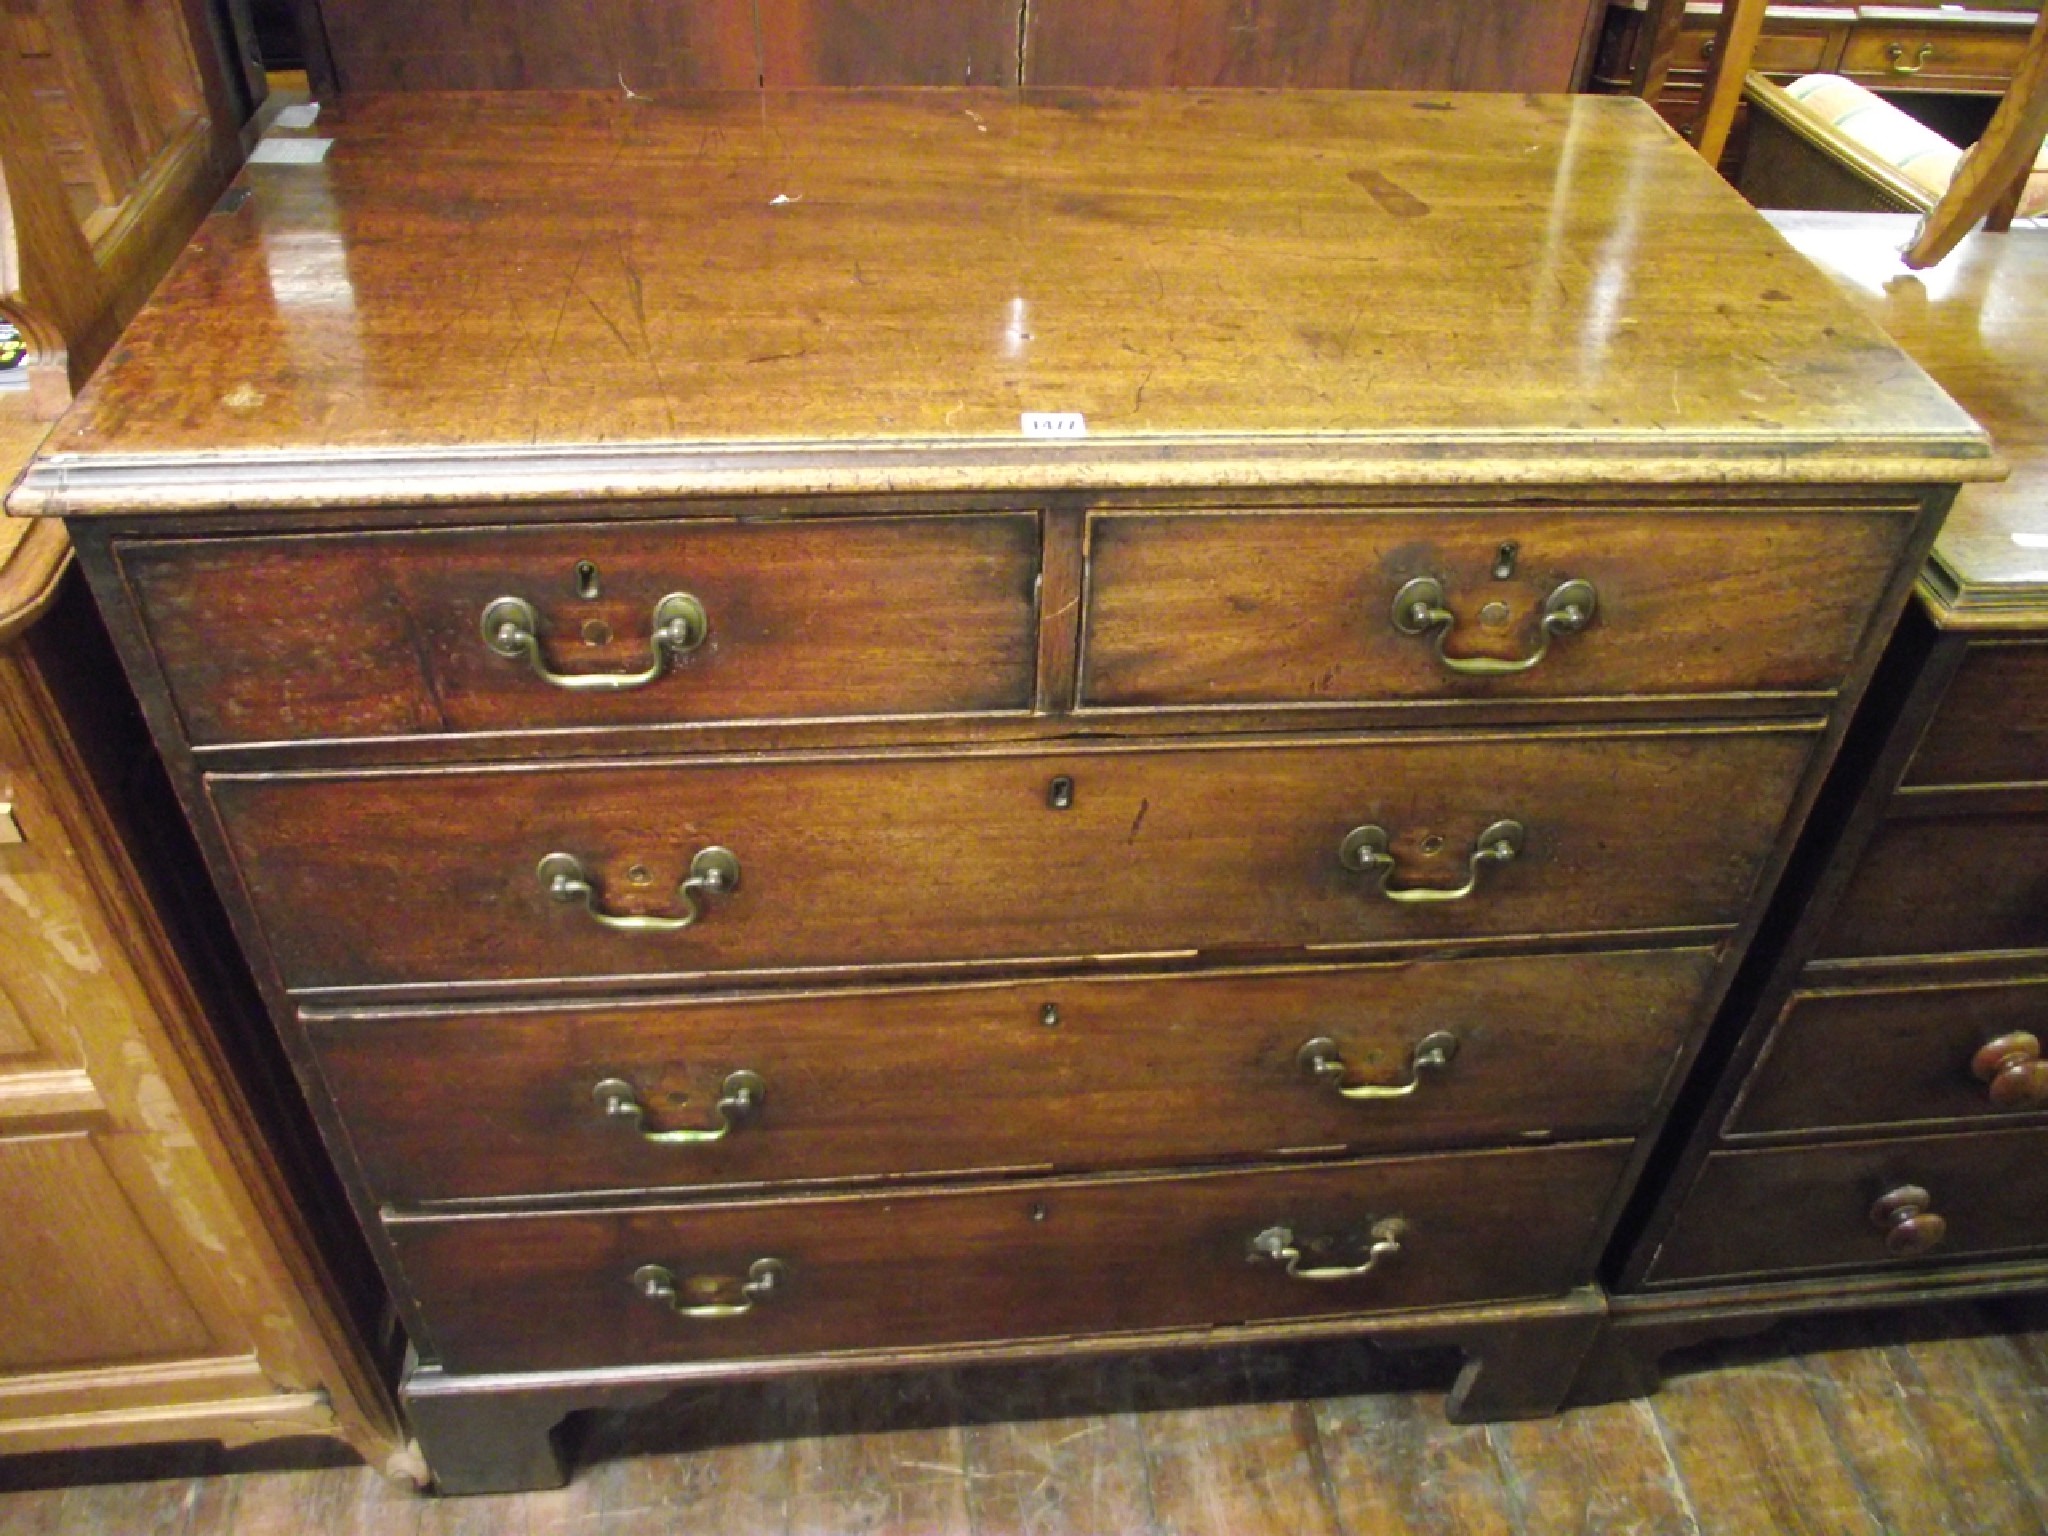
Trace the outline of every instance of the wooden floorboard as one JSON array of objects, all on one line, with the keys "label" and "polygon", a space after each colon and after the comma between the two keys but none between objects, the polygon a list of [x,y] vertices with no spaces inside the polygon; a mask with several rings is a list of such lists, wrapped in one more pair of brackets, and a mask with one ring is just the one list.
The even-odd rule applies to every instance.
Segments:
[{"label": "wooden floorboard", "polygon": [[1381,1355],[1358,1344],[691,1391],[632,1415],[598,1416],[583,1427],[578,1471],[569,1488],[531,1495],[438,1501],[417,1496],[356,1465],[264,1472],[235,1470],[236,1457],[208,1448],[161,1449],[114,1458],[114,1479],[61,1486],[67,1475],[109,1478],[106,1457],[0,1459],[0,1536],[2048,1536],[2048,1313],[2039,1305],[1821,1321],[1714,1348],[1680,1360],[1656,1399],[1576,1411],[1543,1422],[1471,1427],[1442,1419],[1446,1362]]}]

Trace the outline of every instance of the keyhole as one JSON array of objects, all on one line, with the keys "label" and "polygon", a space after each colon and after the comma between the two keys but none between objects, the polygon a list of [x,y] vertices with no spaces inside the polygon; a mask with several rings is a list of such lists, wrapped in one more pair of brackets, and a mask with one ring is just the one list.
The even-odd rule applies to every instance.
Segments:
[{"label": "keyhole", "polygon": [[1074,785],[1072,778],[1063,775],[1053,778],[1048,789],[1048,803],[1052,808],[1063,810],[1069,808],[1073,805]]},{"label": "keyhole", "polygon": [[574,569],[575,585],[578,596],[586,600],[596,599],[600,594],[601,586],[597,567],[590,561],[584,560],[576,563]]},{"label": "keyhole", "polygon": [[1057,1027],[1060,1022],[1060,1014],[1057,1005],[1052,1003],[1045,1003],[1040,1010],[1040,1021],[1043,1027]]}]

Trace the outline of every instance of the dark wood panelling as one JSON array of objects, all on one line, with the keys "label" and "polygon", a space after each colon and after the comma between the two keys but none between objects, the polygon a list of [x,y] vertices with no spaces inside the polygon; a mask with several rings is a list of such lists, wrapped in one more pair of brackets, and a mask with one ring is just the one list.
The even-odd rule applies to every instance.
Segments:
[{"label": "dark wood panelling", "polygon": [[[1199,1175],[1063,1181],[592,1213],[397,1220],[389,1230],[435,1328],[429,1345],[451,1371],[539,1370],[662,1361],[733,1360],[834,1349],[873,1349],[1146,1330],[1556,1294],[1572,1284],[1628,1148],[1623,1142]],[[631,1278],[642,1265],[661,1264],[683,1285],[692,1277],[722,1277],[685,1300],[726,1301],[761,1257],[784,1260],[787,1276],[743,1318],[687,1319],[639,1293]],[[1307,1282],[1250,1253],[1254,1237],[1285,1225],[1302,1246],[1302,1266],[1360,1266],[1376,1240],[1399,1242],[1368,1275],[1345,1281]],[[1389,1218],[1406,1223],[1398,1236],[1372,1230]]]},{"label": "dark wood panelling", "polygon": [[648,93],[659,90],[753,88],[760,82],[760,60],[752,0],[598,0],[588,5],[563,5],[544,0],[423,0],[395,5],[391,0],[320,0],[340,87],[344,92],[572,88]]},{"label": "dark wood panelling", "polygon": [[2048,806],[2043,795],[2029,790],[2024,798],[1982,797],[1984,814],[1900,815],[1886,822],[1865,852],[1816,950],[1822,959],[1941,954],[1975,951],[2048,949]]},{"label": "dark wood panelling", "polygon": [[1234,86],[1557,92],[1571,89],[1586,30],[1606,7],[1579,0],[1433,0],[1430,4],[1344,0],[1029,0],[1027,14],[1026,81],[1041,86],[1189,87]]},{"label": "dark wood panelling", "polygon": [[1020,0],[757,0],[765,84],[771,88],[886,86],[1016,86]]},{"label": "dark wood panelling", "polygon": [[[1186,749],[1110,749],[943,758],[908,756],[211,780],[213,794],[286,985],[299,989],[933,963],[1308,945],[1431,944],[1457,937],[1733,924],[1750,894],[1813,742],[1805,730],[1556,736]],[[578,905],[552,900],[536,865],[557,850],[579,859],[608,911],[680,914],[679,882],[707,844],[732,849],[742,865],[738,890],[703,898],[704,916],[684,932],[607,932]],[[1373,823],[1390,834],[1395,888],[1460,886],[1482,831],[1503,817],[1524,824],[1523,850],[1510,863],[1481,866],[1469,898],[1410,905],[1379,894],[1380,875],[1346,868],[1338,850],[1351,829]],[[1072,781],[1070,808],[1050,803],[1059,778]]]},{"label": "dark wood panelling", "polygon": [[[314,1020],[308,1025],[377,1199],[403,1205],[428,1199],[1002,1169],[1120,1168],[1349,1146],[1377,1150],[1624,1133],[1646,1117],[1713,964],[1710,950],[1426,963],[1341,970],[874,992],[578,1010]],[[609,1118],[591,1090],[601,1078],[629,1081],[653,1131],[719,1125],[710,1107],[728,1074],[744,1067],[765,1080],[762,1105],[717,1145],[646,1144],[636,1123]],[[1348,1101],[1296,1062],[1311,1039],[1334,1039],[1349,1070],[1346,1085],[1409,1083],[1416,1043],[1439,1030],[1456,1036],[1455,1055],[1405,1100]]]}]

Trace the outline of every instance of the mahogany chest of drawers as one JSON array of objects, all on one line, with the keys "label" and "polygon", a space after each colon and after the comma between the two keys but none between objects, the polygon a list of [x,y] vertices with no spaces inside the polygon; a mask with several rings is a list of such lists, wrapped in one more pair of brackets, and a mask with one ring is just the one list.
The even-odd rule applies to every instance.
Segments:
[{"label": "mahogany chest of drawers", "polygon": [[1697,1092],[1662,1188],[1645,1188],[1641,1229],[1623,1253],[1611,1319],[1576,1391],[1585,1400],[1654,1390],[1662,1353],[1712,1335],[1755,1330],[1786,1315],[2019,1292],[2048,1284],[2048,984],[2048,917],[2039,898],[2048,832],[2048,511],[2048,243],[2037,230],[1973,236],[1925,279],[1898,281],[1897,250],[1913,228],[1910,216],[1783,213],[1772,218],[1991,428],[2013,471],[2003,484],[1968,486],[1955,504],[1782,889],[1775,933],[1755,948]]},{"label": "mahogany chest of drawers", "polygon": [[323,163],[251,170],[248,199],[213,219],[12,499],[16,511],[66,514],[418,1351],[405,1400],[444,1489],[507,1487],[561,1476],[547,1430],[571,1408],[640,1401],[694,1379],[1350,1333],[1463,1347],[1454,1415],[1534,1414],[1554,1407],[1602,1315],[1595,1260],[1957,482],[1992,470],[1978,429],[1635,102],[1586,98],[921,93],[873,97],[457,97],[353,102]]}]

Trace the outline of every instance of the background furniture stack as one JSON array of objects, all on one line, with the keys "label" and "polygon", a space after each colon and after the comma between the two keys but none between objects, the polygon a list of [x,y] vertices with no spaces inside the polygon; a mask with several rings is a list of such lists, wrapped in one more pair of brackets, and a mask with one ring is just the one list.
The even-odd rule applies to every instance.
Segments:
[{"label": "background furniture stack", "polygon": [[444,1488],[506,1487],[561,1475],[547,1432],[565,1412],[741,1376],[1343,1334],[1458,1344],[1472,1357],[1453,1411],[1513,1415],[1554,1406],[1601,1316],[1587,1281],[1652,1131],[1747,940],[1955,483],[1988,468],[1977,429],[1632,101],[1327,95],[703,97],[656,103],[604,95],[356,98],[319,165],[251,168],[249,199],[211,223],[15,494],[15,510],[66,515],[269,1003],[422,1355],[405,1395]]},{"label": "background furniture stack", "polygon": [[1991,429],[2014,471],[2004,484],[1967,487],[1937,542],[1916,603],[1899,628],[1836,776],[1773,910],[1784,940],[1757,951],[1730,1015],[1740,1032],[1719,1075],[1703,1075],[1692,1111],[1698,1122],[1618,1272],[1612,1320],[1578,1390],[1589,1401],[1655,1389],[1659,1355],[1688,1343],[1805,1312],[2037,1290],[2048,1278],[2048,1069],[2040,1053],[2048,1012],[2048,932],[2038,896],[2048,816],[2048,601],[2048,361],[2048,243],[2037,230],[1977,234],[1926,277],[1899,275],[1896,252],[1913,230],[1910,216],[1779,213],[1773,220]]}]

